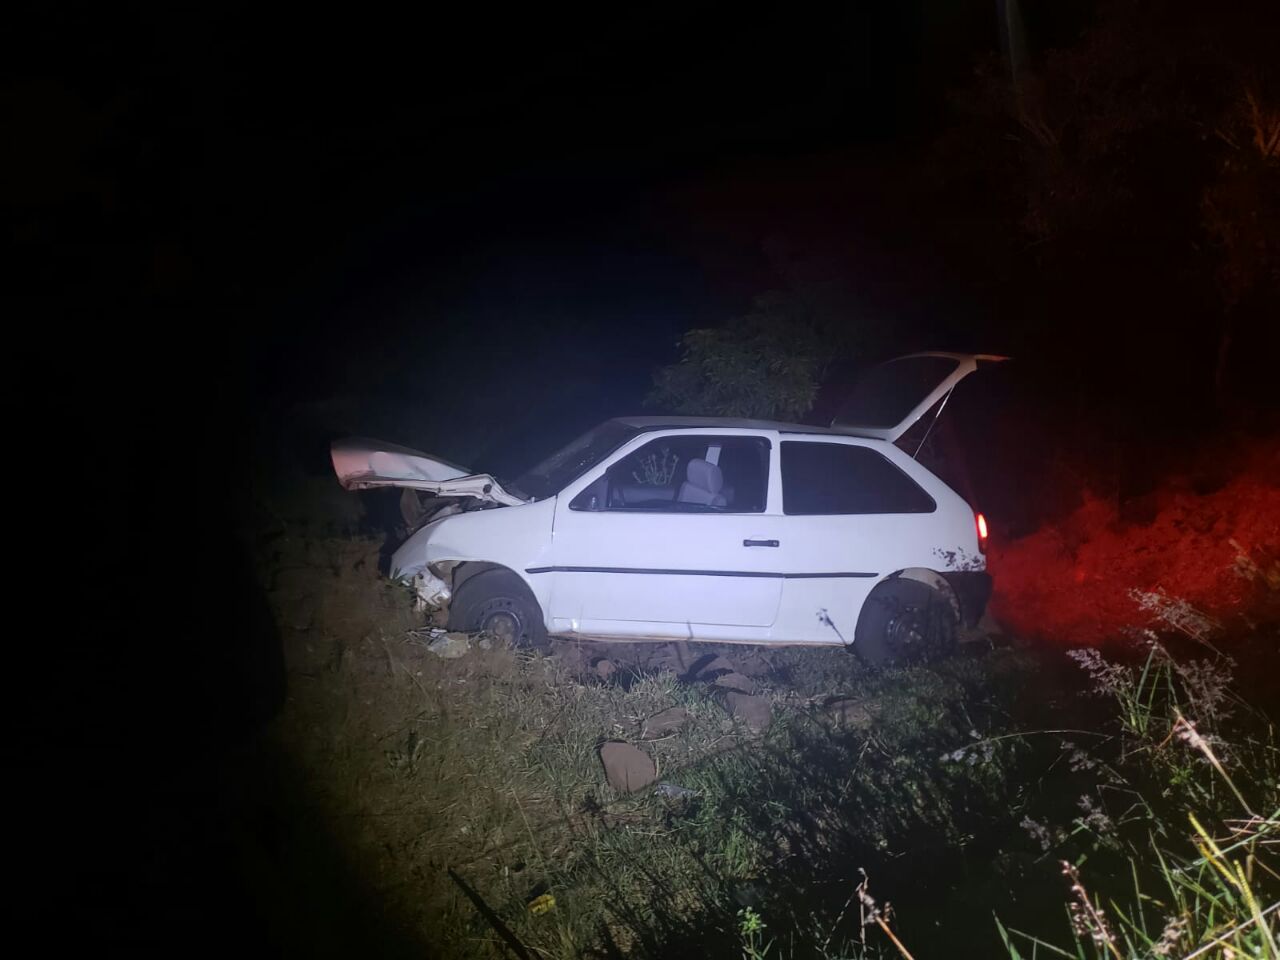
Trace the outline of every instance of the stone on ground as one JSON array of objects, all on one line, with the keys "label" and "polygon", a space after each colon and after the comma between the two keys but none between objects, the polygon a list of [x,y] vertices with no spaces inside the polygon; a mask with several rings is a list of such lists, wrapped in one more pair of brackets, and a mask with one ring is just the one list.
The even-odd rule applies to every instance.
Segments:
[{"label": "stone on ground", "polygon": [[648,718],[644,722],[643,730],[646,737],[662,736],[680,729],[689,720],[687,711],[682,707],[670,707]]},{"label": "stone on ground", "polygon": [[716,677],[712,683],[715,687],[725,690],[735,691],[746,694],[751,694],[755,692],[755,685],[748,677],[736,672],[731,672]]},{"label": "stone on ground", "polygon": [[608,680],[618,671],[616,666],[610,659],[600,659],[594,665],[594,670],[597,676],[602,680]]},{"label": "stone on ground", "polygon": [[726,703],[728,712],[743,723],[754,733],[762,733],[767,729],[771,721],[771,710],[768,700],[759,696],[732,691],[727,694]]},{"label": "stone on ground", "polygon": [[466,633],[448,632],[432,640],[426,647],[427,651],[444,659],[452,659],[460,657],[466,654],[470,647],[470,638]]},{"label": "stone on ground", "polygon": [[717,675],[735,672],[735,667],[729,660],[722,656],[717,655],[697,670],[695,679],[707,682],[713,680]]},{"label": "stone on ground", "polygon": [[605,770],[607,781],[614,789],[624,792],[632,792],[645,788],[656,780],[656,770],[653,760],[643,751],[633,745],[617,741],[609,741],[600,747],[600,757]]}]

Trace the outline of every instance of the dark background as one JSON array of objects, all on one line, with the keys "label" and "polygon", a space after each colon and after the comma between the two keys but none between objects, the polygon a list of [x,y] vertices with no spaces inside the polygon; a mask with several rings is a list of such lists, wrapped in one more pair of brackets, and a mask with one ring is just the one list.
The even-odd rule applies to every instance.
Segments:
[{"label": "dark background", "polygon": [[[477,465],[510,472],[600,419],[642,410],[653,368],[676,359],[680,333],[741,315],[762,292],[814,298],[844,325],[854,349],[835,366],[817,413],[829,408],[857,366],[914,349],[955,349],[1014,354],[1001,422],[977,443],[992,470],[1012,476],[1059,443],[1084,471],[1124,459],[1137,488],[1202,437],[1243,429],[1264,438],[1274,421],[1275,292],[1268,272],[1228,312],[1219,287],[1220,260],[1201,230],[1203,192],[1224,161],[1210,146],[1236,70],[1274,91],[1275,11],[1250,2],[1211,15],[1198,4],[1024,4],[1026,57],[1095,110],[1061,135],[1077,181],[1027,159],[980,78],[1001,75],[1001,3],[850,3],[826,13],[683,3],[619,10],[274,6],[228,2],[193,11],[160,5],[38,5],[18,13],[4,32],[2,196],[5,211],[15,456],[30,506],[17,510],[54,554],[40,572],[56,580],[57,668],[40,648],[22,732],[38,781],[53,784],[43,812],[75,821],[90,787],[94,843],[33,844],[48,875],[44,904],[62,902],[69,868],[88,870],[81,896],[97,896],[132,856],[140,796],[172,757],[202,757],[252,730],[279,702],[279,665],[254,659],[272,627],[236,532],[252,526],[255,484],[264,470],[325,474],[327,440],[346,431],[382,436]],[[1224,314],[1235,323],[1226,392],[1213,379]],[[1048,241],[1025,228],[1030,208],[1059,217]],[[1053,58],[1101,35],[1084,63]],[[1204,148],[1183,143],[1202,116]],[[1262,232],[1275,210],[1257,201]]]},{"label": "dark background", "polygon": [[[850,4],[834,12],[743,15],[694,4],[621,12],[374,11],[328,15],[298,8],[221,4],[196,13],[127,5],[118,10],[53,6],[9,34],[4,98],[12,147],[2,160],[18,306],[59,326],[55,356],[99,404],[125,401],[119,421],[190,435],[198,417],[238,442],[269,413],[287,436],[299,436],[298,404],[329,405],[300,445],[307,451],[334,429],[382,430],[457,458],[512,470],[587,424],[640,406],[654,366],[675,359],[678,334],[743,313],[758,293],[823,291],[826,307],[855,332],[852,366],[909,349],[950,348],[1012,353],[1059,395],[1101,393],[1114,409],[1163,409],[1166,424],[1203,409],[1218,337],[1217,261],[1194,228],[1211,152],[1184,149],[1163,124],[1135,115],[1078,125],[1077,140],[1129,122],[1143,131],[1093,165],[1082,147],[1080,209],[1108,202],[1115,216],[1043,239],[1021,229],[1038,172],[1018,163],[1018,129],[996,130],[990,103],[973,107],[975,69],[1001,74],[1001,3]],[[1157,32],[1165,46],[1133,53],[1137,74],[1091,92],[1114,104],[1142,95],[1144,83],[1201,111],[1206,138],[1235,81],[1178,33],[1198,26],[1193,5],[1119,3],[1102,25],[1123,45]],[[1020,11],[1033,64],[1099,30],[1096,4],[1024,4]],[[1243,3],[1218,16],[1233,66],[1255,74],[1276,31],[1266,5]],[[1256,303],[1235,337],[1233,391],[1254,403],[1268,400],[1264,312]],[[1088,65],[1063,71],[1067,91],[1090,82]],[[1074,148],[1067,104],[1063,153]]]}]

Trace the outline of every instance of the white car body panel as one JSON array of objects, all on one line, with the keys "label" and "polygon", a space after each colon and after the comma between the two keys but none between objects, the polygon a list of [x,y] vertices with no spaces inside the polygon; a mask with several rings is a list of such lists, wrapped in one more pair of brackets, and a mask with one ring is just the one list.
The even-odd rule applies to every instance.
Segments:
[{"label": "white car body panel", "polygon": [[[563,491],[558,498],[551,568],[540,572],[552,580],[548,628],[553,633],[600,636],[624,636],[639,632],[646,636],[706,637],[709,633],[762,640],[776,619],[781,595],[781,578],[773,576],[772,549],[743,547],[745,539],[778,539],[778,517],[762,513],[666,513],[623,511],[586,511],[571,509],[570,503],[614,464],[654,439],[690,431],[660,430],[640,434]],[[696,428],[697,435],[746,436],[769,435],[752,429]]]},{"label": "white car body panel", "polygon": [[[986,568],[978,545],[973,511],[959,495],[891,443],[850,438],[816,437],[790,437],[869,447],[898,466],[933,498],[938,508],[932,513],[785,516],[787,535],[779,551],[779,564],[788,577],[784,582],[782,612],[775,631],[780,635],[805,640],[844,643],[852,642],[859,614],[868,595],[882,581],[904,570],[918,568],[940,571],[955,569],[980,570]],[[839,573],[837,580],[811,575]]]},{"label": "white car body panel", "polygon": [[[554,635],[671,637],[777,643],[851,643],[861,607],[878,582],[907,568],[984,570],[971,508],[960,496],[891,443],[818,432],[786,433],[771,429],[691,427],[698,435],[763,436],[771,442],[769,498],[765,513],[672,514],[573,510],[567,505],[614,463],[655,438],[689,431],[656,430],[639,436],[563,491],[558,500],[553,564],[535,574],[553,579],[547,628]],[[848,444],[872,448],[898,466],[929,493],[938,505],[934,513],[820,516],[789,516],[782,513],[781,440]],[[745,540],[777,541],[777,547],[744,547]]]},{"label": "white car body panel", "polygon": [[551,585],[544,580],[527,574],[527,570],[547,562],[552,540],[552,523],[556,501],[552,499],[497,509],[484,509],[457,514],[426,524],[397,549],[391,560],[391,572],[394,577],[411,577],[440,563],[482,562],[509,568],[526,581],[545,611]]},{"label": "white car body panel", "polygon": [[506,506],[522,504],[524,500],[509,493],[489,474],[472,474],[464,468],[409,448],[378,441],[353,438],[336,442],[331,447],[331,459],[340,483],[347,490],[371,489],[391,486],[418,490],[444,496],[463,496]]},{"label": "white car body panel", "polygon": [[[458,564],[475,563],[504,567],[520,575],[539,605],[549,634],[641,640],[678,638],[770,644],[852,644],[862,606],[877,584],[900,575],[943,585],[942,573],[985,570],[971,506],[938,478],[892,443],[982,360],[1003,359],[978,355],[932,354],[957,360],[956,371],[912,409],[905,426],[861,430],[714,418],[646,417],[620,420],[638,433],[552,496],[530,502],[505,491],[494,479],[409,449],[363,440],[334,444],[333,461],[341,483],[350,490],[390,485],[472,498],[484,505],[426,523],[393,554],[392,574],[401,577],[422,576],[421,598],[448,602],[448,581]],[[571,503],[615,465],[657,438],[690,436],[759,437],[769,444],[767,495],[763,512],[574,508]],[[865,447],[883,456],[934,499],[933,512],[788,516],[783,510],[782,443],[804,441]]]}]

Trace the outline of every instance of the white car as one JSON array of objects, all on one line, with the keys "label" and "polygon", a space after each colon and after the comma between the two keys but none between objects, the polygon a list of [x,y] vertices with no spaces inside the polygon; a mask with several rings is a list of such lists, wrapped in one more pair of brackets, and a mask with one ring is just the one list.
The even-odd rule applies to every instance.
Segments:
[{"label": "white car", "polygon": [[392,575],[412,580],[423,603],[447,610],[451,629],[490,632],[514,644],[541,642],[547,635],[587,639],[848,645],[875,665],[948,649],[959,622],[977,622],[992,587],[985,570],[986,522],[965,500],[894,442],[931,411],[936,417],[959,381],[996,356],[930,353],[900,358],[875,369],[831,427],[747,420],[658,416],[620,418],[602,423],[508,484],[399,446],[361,440],[334,442],[332,464],[343,486],[352,490],[391,486],[432,494],[439,509],[393,554]]}]

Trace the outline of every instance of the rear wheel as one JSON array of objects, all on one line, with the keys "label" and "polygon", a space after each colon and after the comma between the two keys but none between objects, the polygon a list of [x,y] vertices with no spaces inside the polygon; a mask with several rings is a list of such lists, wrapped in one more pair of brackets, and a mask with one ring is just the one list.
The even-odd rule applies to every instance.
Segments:
[{"label": "rear wheel", "polygon": [[895,579],[881,583],[869,596],[860,615],[855,634],[854,650],[868,665],[880,667],[943,657],[951,653],[955,645],[957,625],[955,611],[946,597],[927,585],[914,580]]},{"label": "rear wheel", "polygon": [[471,633],[488,633],[512,648],[542,645],[547,637],[540,607],[524,582],[515,574],[507,570],[496,569],[482,572],[465,580],[455,593],[449,608],[449,629]]}]

